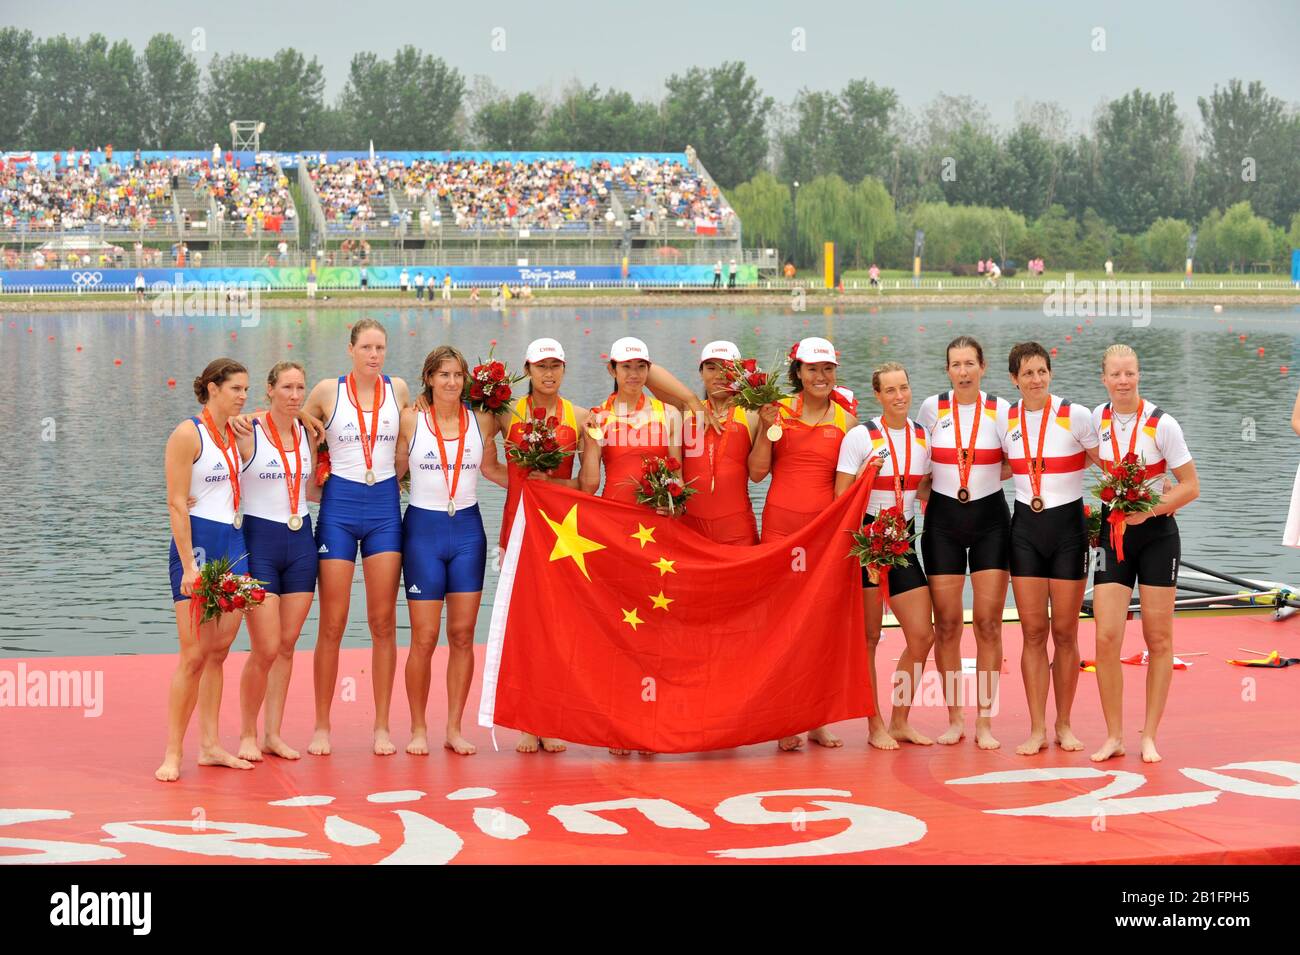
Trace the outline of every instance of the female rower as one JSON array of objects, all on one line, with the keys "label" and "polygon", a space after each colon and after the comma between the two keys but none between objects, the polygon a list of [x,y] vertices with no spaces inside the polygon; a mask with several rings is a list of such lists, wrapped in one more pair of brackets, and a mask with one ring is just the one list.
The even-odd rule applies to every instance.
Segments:
[{"label": "female rower", "polygon": [[312,390],[305,411],[325,422],[331,472],[323,488],[316,537],[319,560],[320,620],[314,658],[315,730],[307,751],[317,756],[330,753],[330,711],[337,679],[340,643],[347,623],[356,557],[360,547],[366,594],[366,611],[372,642],[372,683],[375,700],[374,753],[381,756],[396,752],[389,733],[389,714],[396,663],[396,595],[402,564],[402,529],[398,483],[394,468],[400,411],[410,403],[406,382],[383,374],[387,342],[386,330],[377,320],[366,318],[352,326],[348,351],[353,364],[349,374],[320,381]]},{"label": "female rower", "polygon": [[[926,429],[908,417],[911,403],[910,380],[903,365],[889,361],[873,371],[872,387],[883,414],[851,429],[841,445],[835,482],[835,497],[846,493],[865,469],[875,472],[864,525],[871,523],[884,509],[897,508],[907,521],[909,533],[914,533],[914,509],[918,495],[923,499],[929,492],[931,464]],[[871,581],[868,569],[863,567],[864,607],[872,691],[877,703],[876,714],[869,718],[869,744],[881,749],[898,749],[900,741],[929,746],[933,741],[910,726],[909,715],[936,634],[931,621],[931,600],[925,574],[914,548],[908,555],[908,565],[883,571],[891,609],[902,628],[905,644],[892,679],[893,705],[888,728],[880,715],[874,658],[881,634],[883,605],[880,583]]]},{"label": "female rower", "polygon": [[[1008,359],[1009,373],[1022,398],[1009,408],[1003,427],[1003,449],[1013,472],[1016,501],[1012,520],[1010,567],[1012,589],[1024,639],[1021,667],[1031,719],[1030,737],[1016,748],[1019,755],[1035,755],[1047,744],[1046,705],[1049,681],[1053,686],[1056,705],[1055,738],[1064,751],[1077,751],[1083,747],[1069,726],[1080,663],[1077,635],[1079,614],[1088,573],[1089,549],[1082,502],[1083,477],[1089,462],[1097,462],[1097,434],[1087,409],[1051,394],[1051,357],[1037,341],[1014,345]],[[1049,669],[1047,647],[1049,631],[1055,649]]]},{"label": "female rower", "polygon": [[174,781],[179,777],[184,735],[197,703],[199,710],[200,736],[199,764],[251,770],[252,763],[229,753],[219,743],[218,720],[223,681],[223,665],[244,615],[234,611],[200,624],[194,618],[191,597],[203,563],[223,557],[231,561],[231,571],[240,574],[248,572],[245,543],[240,526],[240,456],[230,419],[240,413],[248,392],[247,369],[231,358],[214,359],[194,381],[194,392],[203,411],[177,425],[168,440],[165,452],[167,496],[172,537],[169,552],[170,575],[180,652],[168,696],[168,736],[163,762],[154,774],[159,781]]},{"label": "female rower", "polygon": [[474,669],[473,637],[482,594],[486,559],[486,537],[477,501],[478,474],[504,487],[507,472],[494,456],[484,459],[484,430],[494,426],[490,412],[472,412],[461,399],[469,368],[461,353],[447,344],[434,349],[426,358],[421,375],[424,410],[403,409],[395,466],[398,477],[411,470],[410,496],[403,523],[403,575],[412,634],[405,675],[413,733],[406,752],[415,755],[428,754],[426,712],[431,680],[431,660],[438,638],[444,601],[447,606],[448,661],[446,674],[448,701],[445,747],[461,755],[472,755],[477,748],[463,736],[461,723]]},{"label": "female rower", "polygon": [[[567,366],[563,346],[555,339],[541,338],[530,343],[526,350],[523,368],[529,380],[527,395],[517,400],[510,419],[499,423],[495,415],[484,435],[484,455],[496,460],[495,432],[503,429],[506,447],[520,445],[524,441],[523,428],[539,413],[547,420],[554,418],[556,422],[556,437],[561,449],[570,453],[559,467],[545,474],[530,472],[507,458],[507,493],[499,542],[501,554],[507,548],[515,514],[523,491],[523,482],[531,477],[576,489],[578,481],[574,476],[575,457],[578,447],[579,435],[586,424],[589,412],[559,395]],[[567,748],[563,741],[553,738],[543,738],[525,731],[516,746],[518,752],[536,752],[540,747],[548,752],[562,752]]]},{"label": "female rower", "polygon": [[[262,605],[247,614],[251,649],[241,678],[241,731],[239,757],[257,762],[265,751],[287,759],[298,759],[301,755],[281,738],[281,729],[296,644],[313,600],[317,580],[318,558],[307,501],[319,501],[319,490],[312,479],[317,448],[298,416],[306,399],[306,377],[302,364],[283,360],[270,369],[267,380],[268,411],[255,415],[249,436],[239,442],[245,462],[241,475],[245,519],[243,529],[249,550],[249,566],[252,576],[265,582],[266,597]],[[264,700],[266,709],[263,742],[257,743],[257,719]]]},{"label": "female rower", "polygon": [[1119,542],[1123,560],[1113,545],[1107,508],[1103,505],[1099,565],[1094,576],[1094,610],[1097,631],[1096,676],[1107,727],[1107,740],[1092,757],[1093,762],[1124,754],[1122,723],[1123,685],[1121,649],[1133,586],[1138,583],[1143,637],[1147,645],[1146,710],[1140,741],[1143,762],[1160,761],[1155,741],[1173,677],[1173,613],[1181,546],[1174,512],[1199,497],[1199,478],[1179,424],[1140,394],[1138,355],[1126,344],[1112,344],[1102,355],[1102,381],[1111,399],[1094,410],[1091,419],[1100,436],[1101,467],[1107,471],[1117,461],[1133,455],[1144,465],[1147,484],[1152,491],[1171,471],[1177,482],[1151,511],[1126,515]]},{"label": "female rower", "polygon": [[1007,420],[1008,402],[979,389],[986,366],[981,344],[972,337],[960,336],[947,345],[946,371],[953,389],[925,399],[916,418],[929,435],[933,480],[920,546],[934,610],[935,661],[942,674],[949,713],[949,727],[936,741],[950,746],[964,737],[964,700],[955,692],[962,678],[961,641],[964,628],[963,590],[968,569],[974,595],[972,617],[976,648],[976,745],[982,749],[997,749],[1001,743],[992,735],[990,711],[997,697],[1003,655],[1001,631],[1010,568],[1010,516],[1002,490],[1003,451],[999,423]]},{"label": "female rower", "polygon": [[757,524],[748,492],[749,474],[748,458],[759,423],[759,416],[731,406],[726,371],[730,363],[742,359],[738,347],[730,341],[715,341],[703,347],[699,369],[705,398],[714,419],[724,424],[720,434],[703,415],[685,410],[683,473],[685,480],[698,492],[690,498],[688,512],[681,518],[685,524],[716,543],[747,546],[758,543]]},{"label": "female rower", "polygon": [[[779,540],[808,524],[833,500],[841,441],[856,421],[852,394],[836,386],[837,359],[834,347],[827,339],[812,337],[803,339],[792,348],[788,375],[795,397],[763,407],[749,460],[749,477],[755,484],[772,474],[763,512],[761,542]],[[813,742],[830,747],[842,746],[842,740],[822,726],[807,734]],[[783,738],[779,743],[782,750],[794,750],[803,746],[803,735]],[[782,435],[775,443],[768,432]]]}]

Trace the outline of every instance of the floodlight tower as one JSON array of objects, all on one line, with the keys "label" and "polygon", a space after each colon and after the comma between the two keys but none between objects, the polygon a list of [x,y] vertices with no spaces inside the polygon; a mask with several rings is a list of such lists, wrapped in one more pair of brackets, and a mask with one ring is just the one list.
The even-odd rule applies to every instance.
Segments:
[{"label": "floodlight tower", "polygon": [[232,151],[236,153],[250,151],[255,155],[260,153],[260,135],[265,129],[265,123],[261,121],[232,121],[229,125],[230,132],[232,137]]}]

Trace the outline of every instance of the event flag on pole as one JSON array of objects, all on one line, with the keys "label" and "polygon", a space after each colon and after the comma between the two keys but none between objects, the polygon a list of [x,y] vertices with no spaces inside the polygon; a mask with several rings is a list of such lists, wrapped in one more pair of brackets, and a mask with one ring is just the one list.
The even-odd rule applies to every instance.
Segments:
[{"label": "event flag on pole", "polygon": [[577,743],[666,753],[703,751],[774,740],[830,723],[874,714],[866,650],[860,566],[848,556],[851,530],[859,528],[871,486],[861,480],[800,531],[785,539],[749,547],[718,545],[648,507],[611,501],[545,482],[526,481],[504,559],[492,616],[479,715],[481,727],[498,725]]}]

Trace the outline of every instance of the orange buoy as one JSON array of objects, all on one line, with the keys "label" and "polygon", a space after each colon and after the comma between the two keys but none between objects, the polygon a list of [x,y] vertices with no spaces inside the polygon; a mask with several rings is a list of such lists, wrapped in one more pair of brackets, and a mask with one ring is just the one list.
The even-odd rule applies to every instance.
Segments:
[{"label": "orange buoy", "polygon": [[591,330],[590,328],[586,328],[585,330],[584,328],[584,335],[589,335],[591,334]]},{"label": "orange buoy", "polygon": [[286,347],[287,349],[291,349],[294,347],[292,342],[286,343]]},{"label": "orange buoy", "polygon": [[1083,326],[1081,325],[1076,325],[1076,332],[1077,332],[1081,333],[1083,330]]},{"label": "orange buoy", "polygon": [[167,381],[167,385],[169,388],[173,388],[176,386],[176,382],[175,378],[169,378]]},{"label": "orange buoy", "polygon": [[28,334],[30,334],[34,333],[34,328],[32,327],[28,327],[27,330]]},{"label": "orange buoy", "polygon": [[1067,342],[1071,342],[1072,340],[1072,336],[1067,334],[1065,337],[1065,341]]},{"label": "orange buoy", "polygon": [[491,346],[496,346],[498,342],[497,341],[496,339],[493,339],[489,341]]},{"label": "orange buoy", "polygon": [[1285,364],[1280,367],[1280,373],[1284,375],[1288,374],[1289,369]]},{"label": "orange buoy", "polygon": [[50,341],[54,341],[56,336],[50,335],[49,334],[48,339]]},{"label": "orange buoy", "polygon": [[601,353],[601,358],[607,360],[609,357],[608,353]]},{"label": "orange buoy", "polygon": [[1049,351],[1052,356],[1056,356],[1058,352],[1058,348],[1054,347]]},{"label": "orange buoy", "polygon": [[155,320],[155,325],[158,326],[161,324],[160,318]]},{"label": "orange buoy", "polygon": [[1239,341],[1244,343],[1247,339],[1247,335],[1243,333],[1239,335]]},{"label": "orange buoy", "polygon": [[230,338],[233,340],[237,340],[237,333],[232,331],[230,334]]},{"label": "orange buoy", "polygon": [[889,340],[888,336],[882,336],[882,344],[888,344]]},{"label": "orange buoy", "polygon": [[923,332],[927,331],[924,325],[919,325],[918,327],[918,331]]},{"label": "orange buoy", "polygon": [[693,337],[689,340],[691,345],[692,343],[693,345],[697,343],[697,338]]},{"label": "orange buoy", "polygon": [[1263,357],[1265,353],[1265,348],[1261,346],[1257,350],[1257,356]]},{"label": "orange buoy", "polygon": [[77,352],[81,352],[83,350],[83,346],[82,345],[78,345],[77,344],[76,349]]},{"label": "orange buoy", "polygon": [[123,362],[122,363],[122,359],[118,358],[114,360],[115,367],[116,366],[121,366]]}]

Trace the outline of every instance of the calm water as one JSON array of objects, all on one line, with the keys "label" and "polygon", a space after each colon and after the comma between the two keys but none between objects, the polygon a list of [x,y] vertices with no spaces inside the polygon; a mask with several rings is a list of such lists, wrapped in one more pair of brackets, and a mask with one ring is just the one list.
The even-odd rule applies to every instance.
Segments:
[{"label": "calm water", "polygon": [[[505,315],[479,310],[267,312],[256,327],[242,328],[238,318],[155,318],[152,313],[4,314],[0,321],[0,408],[7,433],[0,455],[0,656],[172,652],[176,637],[167,574],[168,526],[162,465],[163,445],[172,427],[196,409],[189,383],[211,358],[229,354],[251,367],[254,383],[282,356],[305,362],[310,381],[347,371],[347,324],[369,314],[390,329],[389,373],[415,382],[425,353],[437,343],[452,342],[472,360],[497,340],[497,352],[518,367],[525,343],[539,336],[556,337],[570,354],[564,393],[585,405],[608,395],[608,379],[600,356],[615,338],[631,333],[646,340],[655,358],[685,380],[693,379],[701,345],[715,338],[731,339],[765,363],[804,334],[825,335],[842,350],[841,381],[870,403],[870,369],[885,359],[903,360],[911,372],[916,402],[946,386],[943,345],[957,333],[974,334],[984,343],[990,367],[985,388],[1014,400],[1003,357],[1016,341],[1033,338],[1059,348],[1052,390],[1091,407],[1105,399],[1098,371],[1100,352],[1113,340],[1135,345],[1143,361],[1142,392],[1181,422],[1202,478],[1202,498],[1179,515],[1186,559],[1252,576],[1300,584],[1300,553],[1279,544],[1300,454],[1289,420],[1300,372],[1300,309],[1234,310],[1215,317],[1208,307],[1157,309],[1151,326],[1136,330],[1127,319],[1094,319],[1077,333],[1081,319],[1047,319],[1038,310],[921,308],[815,313],[757,309],[528,309]],[[484,481],[479,493],[490,542],[498,532],[504,492]],[[367,645],[359,567],[346,644]],[[485,639],[495,580],[489,567],[478,639]],[[315,608],[303,633],[303,648],[315,643]],[[761,509],[765,485],[751,488],[756,510]],[[406,631],[406,612],[399,599],[399,629]]]}]

